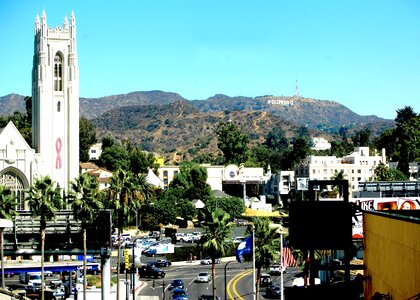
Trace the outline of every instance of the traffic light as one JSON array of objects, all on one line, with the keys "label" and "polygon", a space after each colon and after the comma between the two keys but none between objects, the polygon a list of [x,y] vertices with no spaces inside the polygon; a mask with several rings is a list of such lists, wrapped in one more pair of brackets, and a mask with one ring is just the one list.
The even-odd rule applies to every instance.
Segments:
[{"label": "traffic light", "polygon": [[129,256],[129,249],[124,249],[124,258],[125,268],[127,271],[130,267]]}]

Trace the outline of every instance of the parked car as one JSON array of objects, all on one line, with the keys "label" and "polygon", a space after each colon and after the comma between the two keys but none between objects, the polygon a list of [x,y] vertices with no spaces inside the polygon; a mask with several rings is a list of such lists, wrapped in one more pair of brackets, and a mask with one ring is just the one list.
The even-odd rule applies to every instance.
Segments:
[{"label": "parked car", "polygon": [[276,299],[280,299],[281,297],[281,286],[277,284],[275,284],[270,287],[266,289],[266,298]]},{"label": "parked car", "polygon": [[260,287],[267,287],[271,286],[272,281],[271,278],[270,274],[264,273],[260,275]]},{"label": "parked car", "polygon": [[140,267],[139,270],[139,276],[141,277],[160,278],[164,278],[166,274],[163,270],[160,269],[153,266],[147,265]]},{"label": "parked car", "polygon": [[5,274],[4,272],[6,278],[10,278],[14,276],[16,274],[13,272],[5,270]]},{"label": "parked car", "polygon": [[199,272],[199,273],[196,278],[195,281],[196,282],[203,282],[207,283],[211,281],[211,274],[210,276],[209,272]]},{"label": "parked car", "polygon": [[187,235],[180,236],[177,240],[182,243],[192,243],[194,242],[192,234],[185,234]]},{"label": "parked car", "polygon": [[[210,265],[212,263],[212,259],[209,257],[205,257],[207,258],[203,258],[200,262],[200,264],[205,265]],[[216,264],[220,264],[221,261],[220,258],[216,258],[215,261]]]},{"label": "parked car", "polygon": [[[211,294],[203,294],[199,296],[198,300],[213,300],[213,295]],[[221,299],[217,296],[216,295],[216,300],[220,300]]]},{"label": "parked car", "polygon": [[52,277],[53,276],[53,272],[48,270],[45,270],[44,272],[44,276],[47,277]]},{"label": "parked car", "polygon": [[246,237],[240,236],[236,237],[235,237],[232,239],[233,243],[237,244],[242,242],[245,238]]},{"label": "parked car", "polygon": [[151,237],[155,238],[159,238],[161,235],[160,231],[153,231],[149,233],[148,236]]},{"label": "parked car", "polygon": [[182,280],[178,279],[176,279],[172,281],[169,287],[170,290],[177,288],[182,288],[182,289],[184,288],[184,284]]}]

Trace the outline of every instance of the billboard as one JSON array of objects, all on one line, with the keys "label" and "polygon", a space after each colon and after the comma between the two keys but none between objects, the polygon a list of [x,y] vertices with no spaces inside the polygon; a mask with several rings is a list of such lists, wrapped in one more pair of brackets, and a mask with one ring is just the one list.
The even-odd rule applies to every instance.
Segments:
[{"label": "billboard", "polygon": [[301,178],[297,178],[296,181],[297,179],[297,190],[303,191],[307,191],[308,189],[308,184],[309,178],[305,177]]},{"label": "billboard", "polygon": [[[366,211],[396,210],[420,210],[420,197],[393,197],[391,198],[359,198],[349,200],[356,204],[361,210]],[[356,214],[356,217],[353,221],[353,238],[363,238],[363,223],[362,212]]]}]

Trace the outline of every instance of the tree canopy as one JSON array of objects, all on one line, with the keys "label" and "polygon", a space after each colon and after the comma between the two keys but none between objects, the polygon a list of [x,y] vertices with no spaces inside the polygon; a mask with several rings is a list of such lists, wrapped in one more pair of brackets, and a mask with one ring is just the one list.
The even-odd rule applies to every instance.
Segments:
[{"label": "tree canopy", "polygon": [[239,165],[246,162],[248,160],[249,150],[248,148],[249,138],[247,135],[241,133],[238,126],[231,122],[221,122],[216,131],[218,138],[218,147],[224,155],[225,160],[225,164],[234,164]]},{"label": "tree canopy", "polygon": [[95,129],[92,123],[86,118],[82,116],[79,121],[79,158],[81,162],[87,162],[89,159],[89,150],[91,145],[97,142]]}]

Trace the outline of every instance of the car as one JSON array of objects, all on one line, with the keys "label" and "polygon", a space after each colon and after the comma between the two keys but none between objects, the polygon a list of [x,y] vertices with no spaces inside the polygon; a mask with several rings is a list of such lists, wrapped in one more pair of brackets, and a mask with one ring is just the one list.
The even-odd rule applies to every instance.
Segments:
[{"label": "car", "polygon": [[280,299],[281,297],[281,286],[277,284],[275,284],[270,287],[266,289],[266,298],[276,299]]},{"label": "car", "polygon": [[53,272],[48,270],[45,270],[44,272],[44,276],[47,277],[52,277],[53,276]]},{"label": "car", "polygon": [[187,295],[186,291],[183,288],[179,287],[175,287],[177,288],[173,288],[172,291],[172,297],[184,295],[188,296]]},{"label": "car", "polygon": [[203,282],[207,283],[211,281],[211,274],[210,276],[209,272],[199,272],[195,280],[195,282]]},{"label": "car", "polygon": [[179,294],[181,295],[176,295],[172,296],[172,300],[189,300],[189,299],[188,295],[184,294]]},{"label": "car", "polygon": [[149,233],[148,236],[154,238],[159,238],[161,236],[161,232],[159,231],[153,231]]},{"label": "car", "polygon": [[270,274],[264,273],[260,275],[260,287],[267,287],[271,286],[272,281],[271,278]]},{"label": "car", "polygon": [[[201,294],[198,299],[199,300],[213,300],[213,295],[211,294]],[[216,300],[220,300],[221,299],[217,296],[216,295]]]},{"label": "car", "polygon": [[[207,258],[203,258],[200,262],[200,264],[204,265],[208,265],[212,264],[212,259],[209,257],[205,257]],[[216,258],[215,261],[216,264],[220,264],[221,261],[220,258]]]},{"label": "car", "polygon": [[159,259],[155,262],[157,267],[168,267],[172,265],[172,262],[168,260],[164,259]]},{"label": "car", "polygon": [[238,236],[236,237],[235,237],[232,239],[233,243],[237,244],[242,242],[242,241],[246,238],[242,236]]},{"label": "car", "polygon": [[279,264],[274,264],[270,266],[269,273],[271,275],[277,275],[282,274],[280,273],[285,271],[285,269]]},{"label": "car", "polygon": [[192,243],[194,242],[193,237],[191,234],[185,234],[187,235],[180,236],[178,240],[179,242],[184,243]]},{"label": "car", "polygon": [[180,279],[176,279],[172,281],[169,287],[170,290],[177,288],[181,288],[184,289],[184,284],[182,280]]},{"label": "car", "polygon": [[145,265],[140,268],[139,269],[139,276],[141,277],[160,278],[164,278],[166,274],[163,270],[160,269],[153,266],[147,265]]}]

